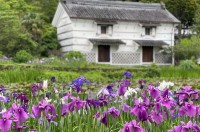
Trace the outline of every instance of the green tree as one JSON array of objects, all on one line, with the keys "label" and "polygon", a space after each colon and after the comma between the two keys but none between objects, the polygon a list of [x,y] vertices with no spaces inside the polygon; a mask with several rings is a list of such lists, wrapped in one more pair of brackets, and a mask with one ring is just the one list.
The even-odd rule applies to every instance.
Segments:
[{"label": "green tree", "polygon": [[41,18],[39,14],[35,13],[29,13],[25,15],[22,20],[22,24],[25,28],[26,31],[31,34],[31,38],[40,44],[41,43],[42,31],[44,23],[44,22]]},{"label": "green tree", "polygon": [[193,28],[195,32],[196,32],[199,37],[200,35],[200,7],[199,5],[198,9],[195,14],[194,20],[194,24]]},{"label": "green tree", "polygon": [[60,45],[57,39],[57,34],[56,29],[49,24],[50,25],[45,25],[44,30],[44,34],[42,36],[42,41],[40,51],[41,49],[41,55],[44,56],[55,55],[59,55]]},{"label": "green tree", "polygon": [[18,42],[15,40],[18,38],[18,34],[20,31],[20,21],[19,17],[18,17],[16,12],[10,7],[9,3],[4,1],[5,0],[0,0],[0,29],[1,33],[0,38],[0,51],[7,51],[5,50],[8,44],[9,45],[13,45]]},{"label": "green tree", "polygon": [[59,49],[59,43],[58,45],[55,29],[49,24],[54,15],[57,5],[58,0],[0,0],[0,29],[1,33],[0,38],[0,51],[3,51],[5,55],[9,56],[13,56],[20,50],[25,50],[33,55],[39,56],[49,52],[50,51]]},{"label": "green tree", "polygon": [[45,19],[45,22],[51,23],[51,21],[52,21],[57,7],[59,0],[27,0],[27,3],[31,4],[30,5],[35,7],[34,10],[36,12],[41,13],[41,16],[44,21]]},{"label": "green tree", "polygon": [[200,43],[200,38],[197,36],[192,36],[191,38],[187,38],[183,39],[177,44],[176,44],[174,48],[175,56],[175,57],[178,62],[182,60],[192,59],[190,58],[194,57],[196,58],[196,59],[200,57],[200,45],[199,41]]}]

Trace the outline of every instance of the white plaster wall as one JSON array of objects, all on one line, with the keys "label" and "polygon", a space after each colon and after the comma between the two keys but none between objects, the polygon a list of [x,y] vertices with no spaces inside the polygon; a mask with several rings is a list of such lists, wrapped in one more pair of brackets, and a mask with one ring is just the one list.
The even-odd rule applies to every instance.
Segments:
[{"label": "white plaster wall", "polygon": [[57,27],[57,37],[62,47],[62,52],[65,53],[66,51],[70,51],[73,50],[73,30],[72,23],[70,18],[60,3],[59,3],[56,13],[54,17],[54,19],[52,23],[53,26]]},{"label": "white plaster wall", "polygon": [[83,48],[81,45],[87,46],[89,42],[88,39],[92,38],[96,38],[115,39],[120,39],[126,43],[126,45],[120,45],[116,52],[139,52],[139,47],[135,42],[134,44],[133,40],[162,40],[169,44],[169,45],[173,45],[174,39],[173,31],[174,29],[173,24],[160,24],[156,29],[156,33],[155,37],[149,36],[143,36],[142,33],[142,26],[140,23],[134,22],[116,22],[118,23],[113,25],[113,34],[111,35],[97,35],[97,24],[92,20],[75,19],[71,19],[72,23],[73,33],[73,39],[74,37],[73,45],[76,47],[75,50],[79,50],[90,51],[91,47],[90,46]]}]

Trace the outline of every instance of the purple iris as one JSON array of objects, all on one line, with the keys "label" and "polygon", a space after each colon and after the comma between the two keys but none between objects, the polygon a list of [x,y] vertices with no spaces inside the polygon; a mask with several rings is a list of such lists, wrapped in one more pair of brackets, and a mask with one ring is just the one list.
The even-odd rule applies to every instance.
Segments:
[{"label": "purple iris", "polygon": [[51,82],[56,82],[56,78],[53,76],[50,78]]},{"label": "purple iris", "polygon": [[127,90],[127,86],[126,88],[125,84],[122,83],[122,85],[121,83],[118,89],[118,92],[119,96],[123,96]]},{"label": "purple iris", "polygon": [[129,112],[131,108],[132,107],[128,106],[125,102],[122,107],[122,111],[125,112]]},{"label": "purple iris", "polygon": [[162,97],[169,97],[169,89],[164,89],[162,93]]},{"label": "purple iris", "polygon": [[32,84],[31,89],[32,87],[32,92],[34,96],[37,96],[37,93],[36,92],[38,88],[38,85],[36,84]]},{"label": "purple iris", "polygon": [[32,84],[31,88],[32,90],[32,92],[34,96],[37,96],[37,91],[41,89],[43,87],[43,83],[38,83],[40,84]]},{"label": "purple iris", "polygon": [[124,77],[127,79],[131,78],[132,76],[133,75],[129,72],[127,71],[123,73]]},{"label": "purple iris", "polygon": [[106,111],[105,111],[102,116],[100,120],[101,123],[107,126],[108,124],[108,114],[110,114]]},{"label": "purple iris", "polygon": [[82,88],[81,88],[84,84],[85,83],[88,85],[90,85],[90,81],[88,80],[83,76],[80,77],[72,81],[72,84],[68,84],[65,86],[70,86],[71,88],[76,90],[77,93],[80,93],[82,90]]},{"label": "purple iris", "polygon": [[40,110],[39,106],[33,105],[32,110],[32,112],[35,118],[39,118],[41,115],[41,108]]},{"label": "purple iris", "polygon": [[0,88],[0,93],[5,93],[6,91],[3,85],[1,85]]},{"label": "purple iris", "polygon": [[131,121],[131,122],[124,124],[123,130],[122,128],[120,131],[121,132],[145,132],[145,130],[141,127],[139,123],[138,123],[134,120]]},{"label": "purple iris", "polygon": [[14,114],[15,119],[19,122],[22,123],[20,122],[24,122],[28,119],[28,115],[20,105],[13,104],[12,106],[12,110]]},{"label": "purple iris", "polygon": [[145,132],[145,130],[141,127],[140,123],[136,122],[136,120],[132,120],[131,123],[133,126],[133,128],[134,132]]},{"label": "purple iris", "polygon": [[195,117],[196,113],[196,106],[193,105],[193,102],[186,102],[184,107],[185,111],[185,114],[189,116],[190,117]]},{"label": "purple iris", "polygon": [[131,109],[130,114],[132,115],[136,115],[139,120],[142,121],[146,121],[148,118],[148,111],[144,105],[140,103],[136,100],[135,103],[134,107]]},{"label": "purple iris", "polygon": [[46,117],[46,119],[50,122],[57,117],[56,110],[54,104],[51,104],[47,105],[44,111],[44,113]]},{"label": "purple iris", "polygon": [[155,99],[160,96],[160,91],[155,87],[153,85],[149,85],[148,88],[150,93],[150,97],[154,99]]},{"label": "purple iris", "polygon": [[186,125],[183,121],[181,121],[181,125],[179,126],[175,126],[173,130],[168,130],[168,132],[191,132],[189,131],[194,132],[199,132],[200,130],[200,126],[196,125],[198,124],[193,124],[190,120]]},{"label": "purple iris", "polygon": [[53,122],[52,120],[56,118],[57,117],[56,110],[54,104],[49,104],[46,100],[42,99],[44,100],[41,100],[37,106],[35,104],[32,108],[32,112],[35,118],[39,118],[40,117],[42,112],[43,112],[43,113],[46,117],[46,118],[49,122]]},{"label": "purple iris", "polygon": [[131,127],[133,127],[131,123],[128,123],[124,124],[123,130],[122,128],[120,131],[121,132],[133,132],[133,128]]},{"label": "purple iris", "polygon": [[3,132],[8,132],[11,127],[12,121],[10,118],[11,116],[10,112],[5,112],[4,114],[3,112],[2,119],[0,119],[0,130]]},{"label": "purple iris", "polygon": [[161,105],[167,108],[167,109],[171,109],[171,107],[176,105],[173,101],[166,97],[165,98],[161,98]]},{"label": "purple iris", "polygon": [[98,102],[100,107],[107,105],[109,102],[106,98],[105,96],[101,96],[100,98],[99,96]]},{"label": "purple iris", "polygon": [[99,119],[100,117],[100,113],[98,111],[94,116],[94,118]]},{"label": "purple iris", "polygon": [[68,104],[62,104],[61,111],[61,116],[63,116],[68,115],[69,111],[69,109],[67,108],[69,108]]},{"label": "purple iris", "polygon": [[4,96],[1,96],[0,94],[0,101],[4,102],[4,103],[8,102],[8,97]]},{"label": "purple iris", "polygon": [[145,86],[147,82],[146,80],[142,80],[142,79],[138,81],[139,86],[140,84],[140,89],[146,88],[145,87]]},{"label": "purple iris", "polygon": [[21,93],[17,95],[16,99],[18,100],[19,99],[20,100],[22,104],[27,104],[29,100],[27,99],[29,98],[27,98],[25,93]]},{"label": "purple iris", "polygon": [[197,113],[196,114],[200,115],[200,105],[196,107],[196,111]]},{"label": "purple iris", "polygon": [[116,94],[116,91],[113,90],[114,85],[112,84],[107,86],[107,91],[108,89],[109,94]]},{"label": "purple iris", "polygon": [[77,111],[84,107],[86,103],[86,101],[79,100],[81,99],[79,98],[72,97],[72,100],[69,104],[68,102],[67,108],[70,112],[74,111],[76,108]]},{"label": "purple iris", "polygon": [[191,86],[186,86],[182,87],[182,89],[177,93],[176,93],[180,101],[181,100],[186,100],[190,99],[193,100],[197,100],[199,96],[198,95],[198,91],[197,90],[193,90]]},{"label": "purple iris", "polygon": [[162,122],[163,122],[163,118],[162,114],[158,113],[154,111],[152,111],[150,115],[154,122],[158,125]]},{"label": "purple iris", "polygon": [[99,100],[93,100],[95,99],[88,100],[90,99],[86,99],[86,106],[92,107],[96,107],[95,108],[100,106],[100,104]]},{"label": "purple iris", "polygon": [[120,112],[117,108],[116,110],[116,107],[112,106],[114,107],[112,107],[108,109],[108,113],[110,114],[114,117],[119,117],[120,116]]}]

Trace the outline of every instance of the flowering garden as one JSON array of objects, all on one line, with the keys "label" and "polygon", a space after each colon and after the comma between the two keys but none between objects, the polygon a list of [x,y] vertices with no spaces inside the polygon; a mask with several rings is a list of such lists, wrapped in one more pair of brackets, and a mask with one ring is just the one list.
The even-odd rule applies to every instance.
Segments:
[{"label": "flowering garden", "polygon": [[133,75],[129,72],[124,72],[121,80],[113,82],[112,84],[105,85],[100,88],[98,88],[94,91],[85,90],[85,86],[89,88],[91,84],[89,80],[82,76],[62,86],[58,85],[55,77],[51,77],[50,80],[46,80],[41,83],[31,84],[30,93],[11,91],[13,92],[8,91],[4,86],[0,86],[0,131],[3,132],[13,131],[46,132],[73,132],[71,131],[80,132],[129,132],[200,132],[200,110],[199,91],[194,89],[190,86],[182,86],[179,88],[174,89],[174,83],[170,82],[150,83],[144,80],[139,80],[137,85],[130,81]]}]

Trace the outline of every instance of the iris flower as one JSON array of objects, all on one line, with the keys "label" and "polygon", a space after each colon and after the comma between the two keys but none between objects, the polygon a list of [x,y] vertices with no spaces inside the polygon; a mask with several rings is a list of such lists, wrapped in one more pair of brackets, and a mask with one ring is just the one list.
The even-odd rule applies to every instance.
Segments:
[{"label": "iris flower", "polygon": [[175,126],[173,130],[168,130],[168,132],[191,132],[189,131],[194,132],[199,132],[200,130],[200,126],[198,126],[198,125],[194,123],[194,124],[190,121],[186,124],[182,121],[181,120],[181,125],[179,126]]},{"label": "iris flower", "polygon": [[154,99],[155,99],[160,96],[161,93],[160,92],[155,86],[151,85],[149,85],[148,88],[150,93],[150,97]]},{"label": "iris flower", "polygon": [[136,115],[140,121],[146,121],[148,118],[148,112],[146,108],[143,104],[138,102],[138,100],[136,100],[135,103],[134,107],[131,109],[130,114],[132,115]]},{"label": "iris flower", "polygon": [[181,100],[186,100],[190,99],[193,100],[197,100],[199,96],[198,95],[198,91],[197,90],[193,90],[191,86],[186,86],[182,87],[181,91],[180,91],[177,93],[176,93],[180,101]]},{"label": "iris flower", "polygon": [[120,116],[120,112],[117,108],[116,110],[116,107],[112,106],[114,107],[112,107],[108,109],[108,113],[110,114],[114,117],[119,117]]},{"label": "iris flower", "polygon": [[9,99],[5,96],[3,96],[3,94],[0,94],[0,101],[4,102],[5,104],[8,100]]},{"label": "iris flower", "polygon": [[13,104],[12,106],[12,110],[14,114],[14,117],[17,121],[21,123],[21,122],[25,122],[28,118],[29,116],[28,115],[20,105]]},{"label": "iris flower", "polygon": [[125,84],[123,83],[119,85],[118,92],[119,97],[120,96],[124,96],[124,95],[127,90],[127,88]]},{"label": "iris flower", "polygon": [[105,111],[102,116],[100,120],[101,123],[107,126],[108,124],[108,113],[109,112]]},{"label": "iris flower", "polygon": [[128,106],[125,102],[122,107],[122,111],[125,112],[129,112],[131,108],[132,107]]},{"label": "iris flower", "polygon": [[159,125],[162,121],[163,123],[163,118],[162,114],[158,113],[154,111],[152,111],[150,117],[151,115],[151,117],[156,124]]},{"label": "iris flower", "polygon": [[184,107],[185,109],[185,114],[189,116],[190,117],[195,117],[196,113],[196,106],[193,105],[193,102],[186,102]]},{"label": "iris flower", "polygon": [[56,78],[53,76],[50,78],[51,82],[56,82]]},{"label": "iris flower", "polygon": [[145,132],[145,130],[141,127],[139,123],[138,123],[134,120],[132,120],[132,121],[128,123],[126,122],[124,125],[123,129],[120,130],[120,132]]},{"label": "iris flower", "polygon": [[127,79],[131,78],[132,76],[133,75],[129,72],[127,71],[123,73],[124,77]]},{"label": "iris flower", "polygon": [[11,115],[9,111],[4,113],[3,112],[2,119],[0,119],[0,130],[3,132],[8,132],[10,130],[12,122],[11,118],[10,120]]}]

